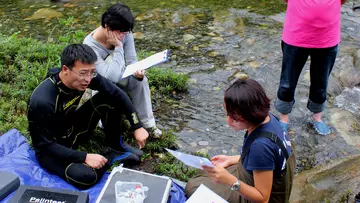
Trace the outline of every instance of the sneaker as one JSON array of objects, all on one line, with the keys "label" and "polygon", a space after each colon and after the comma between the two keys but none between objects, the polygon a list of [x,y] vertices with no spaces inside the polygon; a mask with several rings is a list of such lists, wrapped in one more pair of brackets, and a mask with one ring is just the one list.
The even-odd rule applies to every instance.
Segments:
[{"label": "sneaker", "polygon": [[124,151],[132,153],[138,156],[139,157],[141,157],[142,156],[144,152],[141,150],[126,143],[121,140],[120,145],[120,151]]},{"label": "sneaker", "polygon": [[124,163],[126,165],[136,165],[140,164],[141,160],[138,156],[132,153],[128,152],[123,152],[117,151],[109,147],[104,147],[101,154],[108,160],[109,165],[111,165],[115,163],[116,162]]},{"label": "sneaker", "polygon": [[322,121],[319,122],[314,120],[315,119],[311,118],[311,121],[317,133],[321,135],[329,135],[331,132],[330,128]]},{"label": "sneaker", "polygon": [[162,134],[162,131],[158,128],[156,126],[152,126],[154,127],[146,128],[146,129],[150,135],[150,137],[156,138],[160,138]]},{"label": "sneaker", "polygon": [[279,121],[282,129],[283,129],[283,131],[287,133],[289,129],[289,124],[287,123],[285,123],[281,121]]}]

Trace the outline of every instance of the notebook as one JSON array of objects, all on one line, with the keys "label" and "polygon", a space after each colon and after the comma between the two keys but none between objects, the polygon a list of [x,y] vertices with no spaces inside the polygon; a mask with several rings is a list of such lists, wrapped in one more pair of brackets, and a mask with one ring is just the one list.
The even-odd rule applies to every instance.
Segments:
[{"label": "notebook", "polygon": [[[187,203],[227,203],[229,202],[225,200],[221,197],[215,193],[207,187],[205,185],[201,184],[197,189],[190,197],[186,202]],[[230,192],[230,189],[229,190]]]}]

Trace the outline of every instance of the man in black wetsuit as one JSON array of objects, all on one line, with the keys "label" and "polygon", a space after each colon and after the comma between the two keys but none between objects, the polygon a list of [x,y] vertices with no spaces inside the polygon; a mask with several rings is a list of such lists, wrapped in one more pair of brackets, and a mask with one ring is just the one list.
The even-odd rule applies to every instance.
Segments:
[{"label": "man in black wetsuit", "polygon": [[[95,72],[95,62],[97,58],[96,54],[89,46],[82,44],[74,44],[66,47],[61,56],[61,69],[50,69],[47,77],[34,91],[30,99],[28,111],[29,130],[38,161],[42,167],[55,174],[77,187],[83,189],[90,187],[95,184],[114,161],[118,161],[128,164],[139,164],[142,153],[141,148],[145,145],[148,134],[137,117],[137,113],[128,96],[118,87]],[[105,135],[105,146],[102,155],[89,153],[76,150],[79,144],[89,140],[100,118],[103,122]],[[129,146],[123,142],[118,129],[122,115],[126,115],[132,127],[139,149]],[[79,102],[87,87],[99,92],[78,108]]]}]

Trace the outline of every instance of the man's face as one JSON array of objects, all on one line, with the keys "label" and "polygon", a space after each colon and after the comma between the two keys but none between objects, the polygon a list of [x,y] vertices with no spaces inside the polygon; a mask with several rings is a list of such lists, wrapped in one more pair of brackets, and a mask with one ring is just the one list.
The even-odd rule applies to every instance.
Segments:
[{"label": "man's face", "polygon": [[85,64],[79,61],[76,61],[74,66],[71,71],[65,64],[62,68],[63,74],[68,82],[68,84],[69,88],[81,91],[85,91],[92,79],[95,75],[95,64]]}]

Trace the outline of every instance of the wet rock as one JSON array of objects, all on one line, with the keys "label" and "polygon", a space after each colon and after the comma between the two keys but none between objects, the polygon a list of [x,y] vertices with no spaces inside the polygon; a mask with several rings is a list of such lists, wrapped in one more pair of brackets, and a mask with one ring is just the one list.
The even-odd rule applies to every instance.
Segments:
[{"label": "wet rock", "polygon": [[251,38],[248,38],[246,41],[248,45],[253,45],[255,42],[255,40]]},{"label": "wet rock", "polygon": [[194,24],[195,20],[195,17],[191,14],[184,14],[180,23],[178,24],[181,26],[186,28]]},{"label": "wet rock", "polygon": [[141,14],[137,16],[136,16],[135,20],[138,21],[142,21],[151,19],[153,16],[153,14],[151,13],[143,13]]},{"label": "wet rock", "polygon": [[183,40],[186,42],[192,41],[192,40],[196,39],[195,36],[194,36],[190,34],[186,34],[183,36]]},{"label": "wet rock", "polygon": [[177,59],[177,55],[172,55],[171,58],[172,60],[176,60]]},{"label": "wet rock", "polygon": [[235,78],[242,79],[240,80],[244,80],[248,79],[248,75],[244,73],[237,73],[235,76]]},{"label": "wet rock", "polygon": [[200,141],[198,144],[201,146],[208,146],[209,144],[209,142],[207,141]]},{"label": "wet rock", "polygon": [[260,66],[259,62],[255,61],[253,61],[249,63],[249,66],[252,68],[259,68]]},{"label": "wet rock", "polygon": [[219,53],[215,51],[211,51],[207,54],[211,57],[216,57],[218,54]]},{"label": "wet rock", "polygon": [[360,88],[355,87],[351,89],[347,88],[345,88],[345,89],[342,93],[335,98],[335,105],[340,108],[343,108],[351,112],[356,115],[360,116]]},{"label": "wet rock", "polygon": [[72,8],[77,7],[77,5],[72,3],[68,3],[64,4],[64,7],[67,8]]},{"label": "wet rock", "polygon": [[199,51],[199,47],[195,46],[194,46],[192,50],[195,51]]},{"label": "wet rock", "polygon": [[209,32],[211,33],[207,33],[206,35],[212,37],[216,37],[217,35],[213,32]]},{"label": "wet rock", "polygon": [[170,41],[169,45],[171,49],[179,49],[180,47],[181,46],[173,41]]},{"label": "wet rock", "polygon": [[192,142],[191,141],[190,146],[195,148],[196,147],[198,146],[196,142]]},{"label": "wet rock", "polygon": [[221,37],[213,37],[213,39],[212,37],[213,41],[222,42],[225,40]]},{"label": "wet rock", "polygon": [[181,14],[180,16],[179,12],[175,12],[174,14],[173,12],[172,19],[172,23],[177,24],[181,22],[182,21]]},{"label": "wet rock", "polygon": [[196,151],[197,153],[204,154],[208,154],[209,150],[208,148],[203,148],[201,149]]},{"label": "wet rock", "polygon": [[171,22],[179,26],[186,28],[192,25],[196,22],[196,17],[188,12],[180,11],[178,12],[173,13]]},{"label": "wet rock", "polygon": [[38,10],[30,17],[25,19],[26,20],[31,20],[44,19],[48,19],[62,17],[63,15],[63,14],[59,12],[52,9],[47,8],[43,8]]},{"label": "wet rock", "polygon": [[306,70],[303,76],[303,80],[306,82],[310,82],[310,71],[308,70]]},{"label": "wet rock", "polygon": [[360,49],[356,52],[355,61],[355,67],[359,72],[360,70]]},{"label": "wet rock", "polygon": [[214,91],[218,91],[222,89],[218,86],[217,86],[213,88]]},{"label": "wet rock", "polygon": [[[345,195],[349,195],[349,202],[353,202],[355,194],[359,192],[360,184],[360,170],[358,170],[360,162],[360,156],[356,156],[349,159],[340,160],[329,165],[324,167],[318,167],[314,169],[300,173],[295,178],[290,200],[290,202],[298,203],[303,202],[322,202],[326,199],[330,200],[330,202],[344,202],[340,199]],[[350,194],[346,194],[349,190],[353,192]]]},{"label": "wet rock", "polygon": [[143,39],[145,37],[144,33],[140,32],[137,32],[133,33],[134,38],[137,39]]},{"label": "wet rock", "polygon": [[92,12],[86,11],[83,13],[83,16],[87,16],[86,17],[92,14],[90,13]]},{"label": "wet rock", "polygon": [[353,145],[357,146],[360,145],[360,134],[359,129],[357,129],[358,124],[359,125],[360,121],[355,115],[348,111],[342,109],[336,108],[334,108],[329,110],[330,117],[330,121],[331,125],[335,128],[344,139],[348,145]]},{"label": "wet rock", "polygon": [[341,59],[335,63],[340,64],[340,67],[335,69],[333,72],[334,76],[338,79],[343,87],[350,87],[350,88],[358,84],[360,84],[360,71],[359,71],[354,68],[353,61],[353,57],[349,56],[345,56],[341,58],[339,58]]}]

